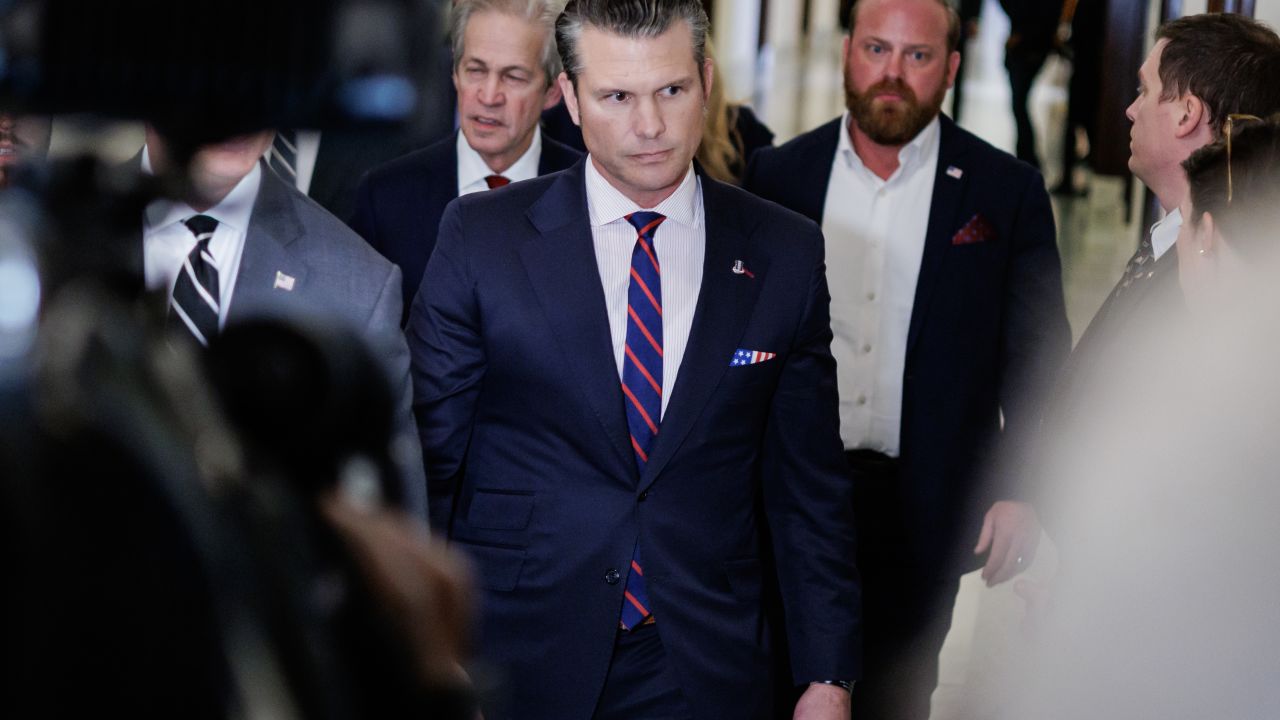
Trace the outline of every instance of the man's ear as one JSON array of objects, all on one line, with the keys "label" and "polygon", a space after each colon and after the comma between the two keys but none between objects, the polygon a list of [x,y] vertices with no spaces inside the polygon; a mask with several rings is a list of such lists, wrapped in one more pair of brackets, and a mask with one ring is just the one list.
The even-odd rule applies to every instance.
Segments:
[{"label": "man's ear", "polygon": [[548,110],[556,106],[562,98],[562,92],[557,78],[549,84],[544,94],[543,110]]},{"label": "man's ear", "polygon": [[703,64],[702,73],[704,104],[709,102],[712,88],[712,84],[714,80],[714,62],[710,57],[706,57]]},{"label": "man's ear", "polygon": [[1195,132],[1203,125],[1207,130],[1210,119],[1204,102],[1192,93],[1186,93],[1178,100],[1180,116],[1175,131],[1175,136],[1180,139],[1186,137]]},{"label": "man's ear", "polygon": [[961,62],[961,53],[958,51],[952,51],[948,58],[948,69],[947,88],[954,87],[955,82]]},{"label": "man's ear", "polygon": [[1202,254],[1208,254],[1216,251],[1222,239],[1216,229],[1216,223],[1210,211],[1206,211],[1201,216],[1197,225],[1195,234],[1197,246],[1196,250]]},{"label": "man's ear", "polygon": [[561,72],[557,79],[559,92],[563,98],[567,109],[573,122],[580,127],[581,125],[578,103],[575,90],[572,83],[565,72]]}]

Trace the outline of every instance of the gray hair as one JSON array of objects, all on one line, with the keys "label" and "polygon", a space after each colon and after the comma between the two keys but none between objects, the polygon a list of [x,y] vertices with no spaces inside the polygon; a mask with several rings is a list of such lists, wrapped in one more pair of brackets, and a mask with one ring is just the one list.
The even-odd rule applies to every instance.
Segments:
[{"label": "gray hair", "polygon": [[554,39],[557,0],[456,0],[450,14],[450,36],[452,45],[453,67],[456,71],[465,51],[464,44],[465,31],[471,18],[478,13],[492,12],[510,15],[537,26],[543,30],[543,41],[539,61],[549,86],[554,83],[560,72],[560,58],[556,51]]},{"label": "gray hair", "polygon": [[701,2],[697,0],[570,0],[556,22],[556,39],[564,71],[576,87],[577,79],[582,70],[579,43],[583,29],[587,25],[612,34],[632,38],[653,38],[663,34],[674,22],[684,20],[691,28],[694,59],[700,70],[706,57],[706,42],[709,26],[709,21]]}]

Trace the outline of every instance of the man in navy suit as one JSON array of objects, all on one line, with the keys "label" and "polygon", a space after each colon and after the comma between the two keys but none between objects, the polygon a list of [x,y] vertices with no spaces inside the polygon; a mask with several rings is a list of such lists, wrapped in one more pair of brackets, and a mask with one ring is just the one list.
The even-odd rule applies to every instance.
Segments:
[{"label": "man in navy suit", "polygon": [[959,578],[978,552],[987,554],[983,576],[990,585],[1009,579],[1030,563],[1040,532],[1033,508],[1018,498],[1018,462],[1040,417],[1042,395],[1070,346],[1053,218],[1040,174],[957,127],[938,111],[959,65],[960,18],[945,0],[863,0],[854,4],[843,52],[847,114],[780,147],[758,152],[748,173],[747,188],[822,223],[825,238],[835,356],[838,362],[842,438],[855,484],[860,569],[864,590],[864,677],[853,693],[855,718],[926,718],[937,675],[937,654],[947,631]]},{"label": "man in navy suit", "polygon": [[554,44],[554,11],[547,0],[461,0],[452,7],[453,82],[457,91],[459,132],[371,171],[359,184],[352,227],[382,254],[400,267],[404,275],[403,296],[405,317],[437,239],[439,223],[446,205],[454,198],[564,169],[578,160],[580,153],[543,135],[538,124],[541,111],[559,103],[561,94],[556,82],[559,63]]},{"label": "man in navy suit", "polygon": [[762,606],[768,556],[776,557],[795,683],[806,687],[793,715],[798,718],[849,718],[849,683],[858,677],[858,598],[851,488],[839,445],[835,379],[821,236],[811,221],[705,176],[693,163],[713,73],[704,53],[707,17],[698,0],[627,3],[573,0],[558,19],[557,36],[565,70],[558,80],[591,154],[567,171],[451,202],[407,327],[413,362],[416,412],[427,463],[433,522],[473,559],[482,588],[481,657],[504,678],[509,710],[486,707],[486,717],[574,720],[625,718],[769,718],[771,635]]}]

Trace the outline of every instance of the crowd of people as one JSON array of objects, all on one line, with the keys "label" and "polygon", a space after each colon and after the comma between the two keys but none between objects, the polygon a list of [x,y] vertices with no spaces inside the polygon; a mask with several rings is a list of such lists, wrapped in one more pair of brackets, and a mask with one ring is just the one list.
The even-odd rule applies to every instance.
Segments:
[{"label": "crowd of people", "polygon": [[[1073,351],[1054,218],[1024,112],[1019,115],[1019,160],[958,126],[941,109],[959,71],[966,21],[949,0],[856,0],[841,53],[846,112],[780,146],[748,107],[726,101],[711,52],[708,17],[698,0],[455,0],[449,22],[457,130],[416,147],[363,145],[341,166],[321,159],[338,135],[271,129],[196,148],[175,192],[145,207],[140,259],[147,287],[166,298],[172,334],[211,347],[230,324],[295,308],[359,330],[382,364],[395,397],[386,498],[468,562],[476,583],[476,662],[463,663],[479,686],[484,717],[541,719],[752,718],[926,720],[961,575],[977,568],[988,586],[1012,580],[1034,561],[1043,526],[1062,549],[1063,574],[1051,587],[1025,588],[1048,649],[1009,707],[1056,707],[1052,717],[1133,717],[1132,704],[1177,686],[1179,642],[1241,674],[1272,662],[1276,624],[1256,598],[1277,590],[1269,551],[1270,433],[1276,424],[1275,231],[1280,222],[1280,41],[1268,26],[1236,14],[1189,15],[1159,27],[1131,106],[1131,168],[1165,209]],[[1201,717],[1224,705],[1260,718],[1269,702],[1262,678],[1250,693],[1170,693],[1151,717]],[[1024,99],[1062,17],[1057,3],[1010,47],[1009,66]],[[0,115],[0,187],[12,164],[48,150],[48,121]],[[182,129],[151,125],[132,165],[146,175],[170,172]],[[325,513],[357,540],[373,567],[389,541],[338,504]],[[1135,565],[1169,567],[1183,559],[1205,574],[1133,575]],[[403,607],[422,603],[400,575],[383,583]],[[1213,622],[1173,639],[1200,606],[1213,602]],[[469,614],[419,612],[437,624]],[[1213,570],[1214,550],[1234,559]]]}]

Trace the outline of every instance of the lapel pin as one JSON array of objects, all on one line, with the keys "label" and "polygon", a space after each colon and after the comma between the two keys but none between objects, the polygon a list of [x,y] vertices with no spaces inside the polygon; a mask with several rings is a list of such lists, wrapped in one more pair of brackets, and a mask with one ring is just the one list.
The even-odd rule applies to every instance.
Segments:
[{"label": "lapel pin", "polygon": [[280,271],[277,271],[274,284],[274,289],[281,289],[285,291],[292,291],[294,288],[296,280],[293,276],[288,275]]},{"label": "lapel pin", "polygon": [[754,274],[746,268],[743,261],[739,259],[740,260],[735,260],[734,264],[731,269],[734,274],[741,275],[745,275],[750,278],[754,279]]},{"label": "lapel pin", "polygon": [[946,174],[950,177],[954,179],[961,179],[963,175],[963,170],[953,165],[946,168]]}]

